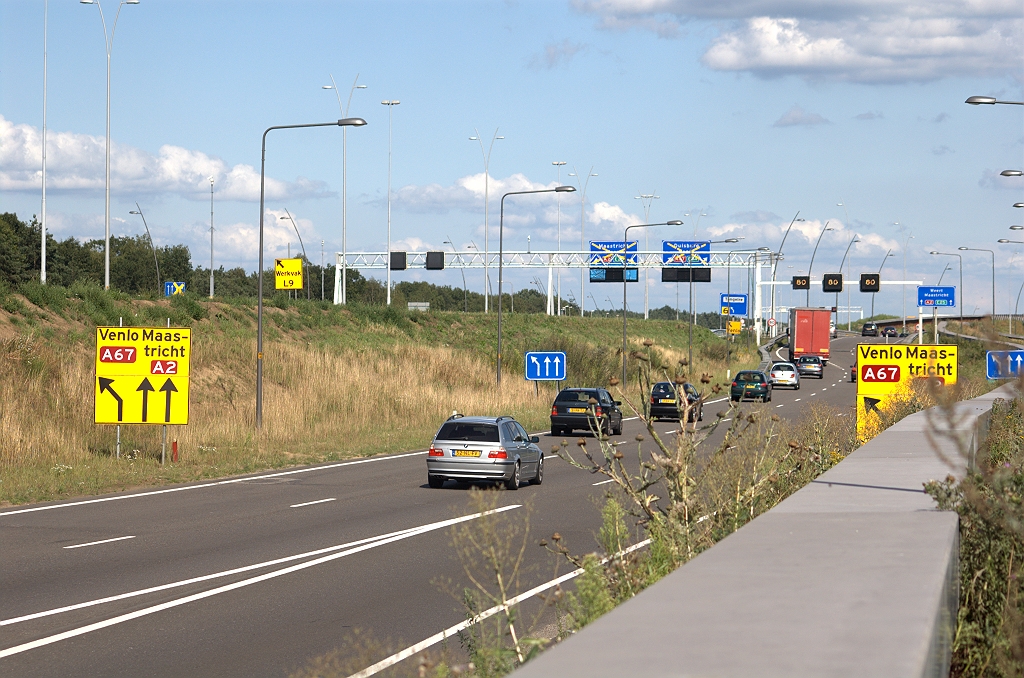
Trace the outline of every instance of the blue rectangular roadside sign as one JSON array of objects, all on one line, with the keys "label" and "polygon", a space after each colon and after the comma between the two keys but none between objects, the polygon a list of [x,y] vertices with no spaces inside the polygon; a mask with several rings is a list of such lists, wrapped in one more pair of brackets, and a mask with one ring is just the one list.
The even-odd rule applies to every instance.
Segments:
[{"label": "blue rectangular roadside sign", "polygon": [[610,267],[637,266],[638,241],[590,241],[589,267]]},{"label": "blue rectangular roadside sign", "polygon": [[663,265],[670,266],[707,266],[710,262],[710,241],[663,241]]},{"label": "blue rectangular roadside sign", "polygon": [[729,294],[721,293],[720,298],[721,315],[738,315],[743,316],[747,315],[747,308],[748,298],[746,294]]},{"label": "blue rectangular roadside sign", "polygon": [[560,381],[566,379],[566,354],[562,352],[526,352],[525,357],[525,379],[535,381]]},{"label": "blue rectangular roadside sign", "polygon": [[987,375],[987,379],[991,380],[1006,379],[1014,379],[1024,373],[1021,369],[1021,364],[1024,363],[1024,350],[1017,350],[1015,351],[988,351],[986,359]]},{"label": "blue rectangular roadside sign", "polygon": [[165,281],[165,296],[171,296],[185,293],[186,287],[186,282],[181,282]]},{"label": "blue rectangular roadside sign", "polygon": [[943,307],[947,308],[956,306],[956,286],[918,286],[918,306],[927,308],[936,307]]}]

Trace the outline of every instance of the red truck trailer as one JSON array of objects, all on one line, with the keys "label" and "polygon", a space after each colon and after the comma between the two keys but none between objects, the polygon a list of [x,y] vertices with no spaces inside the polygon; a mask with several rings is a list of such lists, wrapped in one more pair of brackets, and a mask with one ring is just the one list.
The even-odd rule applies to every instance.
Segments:
[{"label": "red truck trailer", "polygon": [[789,345],[789,360],[794,362],[803,356],[819,356],[826,364],[830,356],[831,310],[826,308],[790,308],[789,329],[790,336]]}]

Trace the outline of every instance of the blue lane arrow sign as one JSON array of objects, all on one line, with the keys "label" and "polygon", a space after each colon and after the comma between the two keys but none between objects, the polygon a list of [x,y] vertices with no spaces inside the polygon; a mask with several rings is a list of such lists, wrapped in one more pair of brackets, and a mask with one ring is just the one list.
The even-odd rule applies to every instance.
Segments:
[{"label": "blue lane arrow sign", "polygon": [[1021,368],[1022,363],[1024,363],[1024,350],[1019,350],[1015,351],[988,351],[986,360],[987,372],[987,379],[993,380],[1000,379],[1012,379],[1016,378],[1024,373]]},{"label": "blue lane arrow sign", "polygon": [[566,354],[562,352],[526,352],[525,357],[525,379],[537,381],[566,380]]}]

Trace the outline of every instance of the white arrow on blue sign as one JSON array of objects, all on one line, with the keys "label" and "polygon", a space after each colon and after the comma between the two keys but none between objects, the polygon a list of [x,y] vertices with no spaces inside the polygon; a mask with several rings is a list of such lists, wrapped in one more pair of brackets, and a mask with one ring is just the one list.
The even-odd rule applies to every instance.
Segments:
[{"label": "white arrow on blue sign", "polygon": [[525,379],[535,381],[566,380],[566,354],[562,352],[526,352],[525,357]]},{"label": "white arrow on blue sign", "polygon": [[986,360],[987,370],[987,379],[1013,379],[1024,373],[1021,369],[1021,366],[1024,361],[1024,350],[1018,350],[1016,351],[988,351]]}]

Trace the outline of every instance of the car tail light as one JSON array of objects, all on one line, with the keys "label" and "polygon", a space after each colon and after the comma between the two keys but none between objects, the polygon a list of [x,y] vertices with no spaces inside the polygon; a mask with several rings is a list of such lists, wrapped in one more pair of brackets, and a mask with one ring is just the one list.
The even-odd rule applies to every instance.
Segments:
[{"label": "car tail light", "polygon": [[739,384],[735,381],[733,381],[731,385],[734,387],[735,387]]},{"label": "car tail light", "polygon": [[603,414],[602,408],[599,406],[595,408],[595,416],[600,418]]},{"label": "car tail light", "polygon": [[654,404],[655,402],[655,398],[652,396],[650,399],[650,403]]},{"label": "car tail light", "polygon": [[433,457],[443,457],[444,455],[443,449],[437,448],[432,445],[428,451],[428,456]]},{"label": "car tail light", "polygon": [[506,459],[508,458],[506,449],[500,448],[499,449],[489,452],[488,457],[492,459]]},{"label": "car tail light", "polygon": [[558,412],[557,407],[553,405],[552,408],[551,412],[551,416],[557,416]]}]

